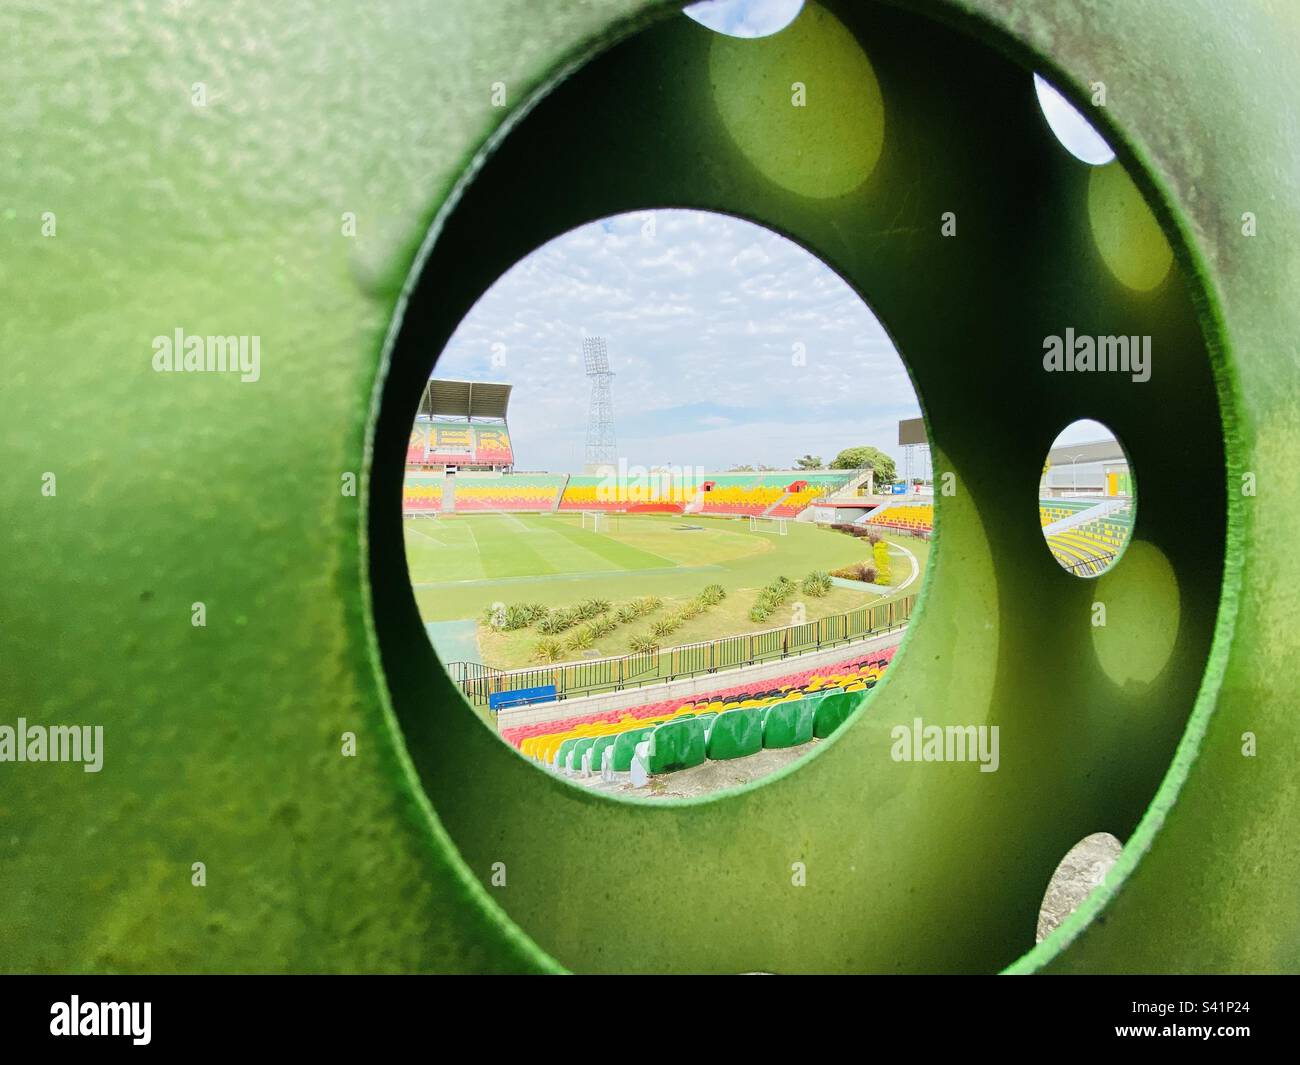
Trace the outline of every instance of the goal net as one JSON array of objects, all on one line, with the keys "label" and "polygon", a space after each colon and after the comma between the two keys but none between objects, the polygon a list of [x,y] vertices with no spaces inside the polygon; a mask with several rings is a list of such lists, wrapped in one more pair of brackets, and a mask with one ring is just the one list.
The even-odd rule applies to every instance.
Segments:
[{"label": "goal net", "polygon": [[582,518],[582,528],[591,530],[597,532],[604,532],[607,528],[607,515],[598,511],[583,511],[581,516]]},{"label": "goal net", "polygon": [[749,519],[750,531],[778,535],[787,535],[787,518],[781,518],[750,515]]}]

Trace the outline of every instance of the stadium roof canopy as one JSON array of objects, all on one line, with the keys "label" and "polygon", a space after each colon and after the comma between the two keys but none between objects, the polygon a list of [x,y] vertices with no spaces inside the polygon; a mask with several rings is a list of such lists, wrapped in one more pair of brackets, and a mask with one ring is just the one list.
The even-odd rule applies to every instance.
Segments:
[{"label": "stadium roof canopy", "polygon": [[1086,462],[1127,462],[1127,457],[1116,440],[1110,439],[1083,443],[1062,445],[1051,449],[1048,456],[1050,463],[1054,466],[1064,465],[1079,461]]},{"label": "stadium roof canopy", "polygon": [[505,419],[512,387],[508,384],[430,379],[425,388],[418,412],[419,416],[436,417]]}]

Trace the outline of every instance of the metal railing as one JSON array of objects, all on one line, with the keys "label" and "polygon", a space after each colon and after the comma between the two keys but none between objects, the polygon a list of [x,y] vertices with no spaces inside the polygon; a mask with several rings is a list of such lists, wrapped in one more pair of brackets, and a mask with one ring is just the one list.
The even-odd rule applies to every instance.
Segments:
[{"label": "metal railing", "polygon": [[1057,554],[1055,556],[1065,569],[1077,576],[1095,576],[1105,571],[1116,557],[1116,553],[1104,553],[1076,561],[1071,561],[1068,557]]},{"label": "metal railing", "polygon": [[486,705],[492,693],[554,684],[558,699],[644,686],[803,654],[882,634],[905,626],[916,602],[916,594],[902,599],[783,628],[583,662],[564,663],[504,671],[477,662],[457,661],[446,664],[449,675],[473,705]]}]

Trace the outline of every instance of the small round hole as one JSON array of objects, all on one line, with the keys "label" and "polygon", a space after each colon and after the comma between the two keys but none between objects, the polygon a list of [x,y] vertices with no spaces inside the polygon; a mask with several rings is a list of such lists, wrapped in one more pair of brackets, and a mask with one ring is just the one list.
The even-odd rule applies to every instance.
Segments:
[{"label": "small round hole", "polygon": [[1044,895],[1037,921],[1035,942],[1040,943],[1081,906],[1090,894],[1099,886],[1120,856],[1122,845],[1118,838],[1107,832],[1089,834],[1071,848],[1056,867]]},{"label": "small round hole", "polygon": [[1103,165],[1115,160],[1115,153],[1104,139],[1079,111],[1056,89],[1038,74],[1034,74],[1034,86],[1040,107],[1049,126],[1056,138],[1075,158],[1094,166]]},{"label": "small round hole", "polygon": [[704,0],[683,8],[685,14],[705,27],[727,36],[753,39],[774,35],[790,25],[799,15],[803,7],[803,0]]},{"label": "small round hole", "polygon": [[1099,422],[1082,420],[1072,423],[1058,435],[1043,464],[1039,490],[1039,518],[1045,540],[1053,557],[1063,568],[1079,577],[1097,577],[1111,568],[1131,539],[1136,511],[1135,482],[1127,456],[1113,433]]}]

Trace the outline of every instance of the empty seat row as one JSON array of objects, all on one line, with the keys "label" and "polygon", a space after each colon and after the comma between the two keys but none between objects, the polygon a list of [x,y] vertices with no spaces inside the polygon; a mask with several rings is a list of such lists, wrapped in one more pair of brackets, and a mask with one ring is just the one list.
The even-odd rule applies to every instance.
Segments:
[{"label": "empty seat row", "polygon": [[871,652],[866,656],[818,669],[808,669],[756,684],[736,685],[684,702],[680,699],[658,701],[639,706],[502,729],[502,737],[531,757],[538,757],[551,738],[586,734],[576,731],[586,726],[619,726],[625,728],[652,720],[665,720],[674,715],[686,713],[719,713],[725,710],[769,703],[791,695],[813,693],[827,688],[861,683],[873,687],[895,653],[896,647],[892,646]]}]

